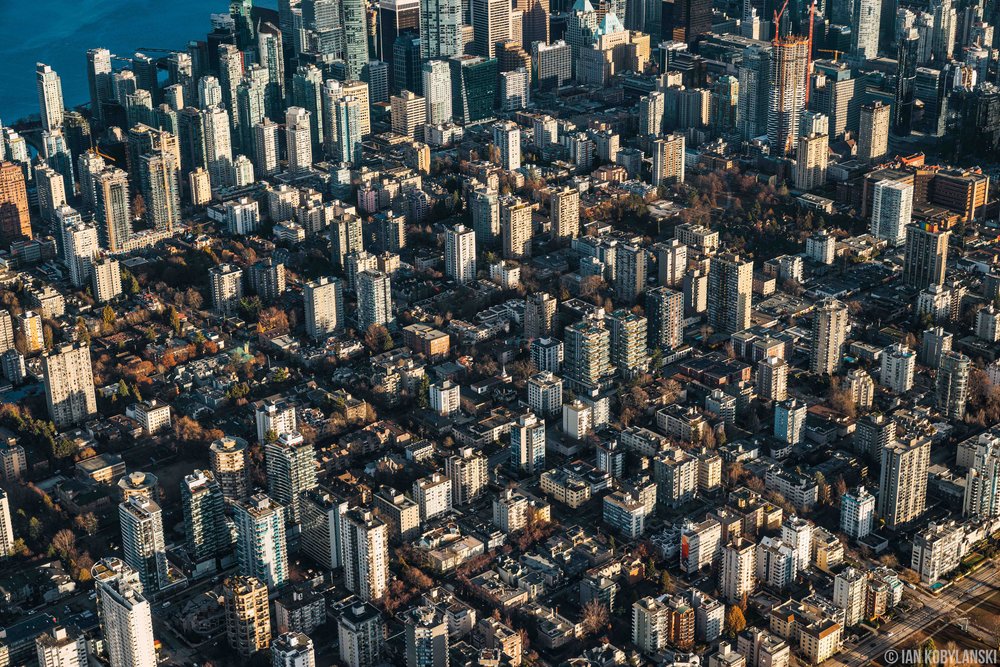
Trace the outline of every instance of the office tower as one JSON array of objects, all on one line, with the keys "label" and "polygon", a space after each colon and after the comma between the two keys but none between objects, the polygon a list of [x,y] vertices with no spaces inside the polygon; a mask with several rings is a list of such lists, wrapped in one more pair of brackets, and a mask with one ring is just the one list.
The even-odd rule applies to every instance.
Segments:
[{"label": "office tower", "polygon": [[210,268],[209,274],[213,308],[220,314],[228,316],[234,314],[243,294],[242,283],[242,270],[232,264],[222,264]]},{"label": "office tower", "polygon": [[711,5],[700,0],[674,0],[672,14],[672,39],[677,42],[685,42],[692,45],[698,36],[712,31],[712,10]]},{"label": "office tower", "polygon": [[500,198],[500,228],[502,236],[502,255],[504,259],[525,259],[531,257],[531,246],[533,229],[532,220],[532,206],[527,202],[515,196],[509,195]]},{"label": "office tower", "polygon": [[286,114],[286,139],[288,150],[288,170],[292,173],[301,173],[311,170],[312,160],[311,115],[307,110],[300,107],[290,107]]},{"label": "office tower", "polygon": [[494,125],[492,129],[493,143],[498,153],[496,161],[504,170],[513,171],[521,168],[520,130],[516,124],[510,121],[503,121]]},{"label": "office tower", "polygon": [[225,610],[226,630],[229,645],[244,659],[249,659],[253,654],[267,649],[271,642],[271,633],[270,614],[267,585],[256,577],[236,575],[226,578],[222,585]]},{"label": "office tower", "polygon": [[951,0],[933,0],[930,4],[929,8],[933,18],[931,48],[934,60],[939,66],[943,66],[951,60],[956,43],[957,21],[957,12]]},{"label": "office tower", "polygon": [[[416,35],[420,28],[420,0],[388,0],[379,3],[376,52],[377,59],[390,63],[389,72],[393,71],[394,60],[393,49],[398,37],[408,38],[404,34]],[[396,81],[394,85],[398,86],[397,90],[407,88]]]},{"label": "office tower", "polygon": [[285,509],[261,492],[245,500],[233,501],[233,518],[237,528],[236,554],[240,573],[246,576],[260,579],[270,588],[278,588],[288,580],[287,550],[285,530]]},{"label": "office tower", "polygon": [[917,53],[919,42],[919,35],[916,29],[911,29],[898,37],[896,85],[894,100],[892,132],[899,136],[908,136],[911,132],[915,93],[915,88],[917,64]]},{"label": "office tower", "polygon": [[463,447],[455,454],[446,459],[446,475],[450,481],[452,506],[461,506],[472,502],[476,499],[486,490],[487,480],[487,458],[470,447]]},{"label": "office tower", "polygon": [[367,6],[362,0],[342,0],[341,7],[344,36],[344,56],[346,79],[358,79],[363,69],[370,60],[368,47]]},{"label": "office tower", "polygon": [[876,237],[888,241],[891,246],[901,246],[906,240],[906,228],[911,219],[914,189],[912,184],[901,181],[884,180],[875,184],[873,198],[871,225],[871,234]]},{"label": "office tower", "polygon": [[564,378],[574,391],[591,392],[599,388],[612,371],[610,360],[610,333],[604,326],[602,321],[595,317],[582,320],[567,327],[564,332]]},{"label": "office tower", "polygon": [[671,185],[685,182],[685,166],[684,162],[685,144],[685,136],[679,133],[675,133],[663,138],[653,141],[651,181],[654,186]]},{"label": "office tower", "polygon": [[139,170],[140,192],[142,193],[146,208],[146,219],[148,224],[158,231],[169,232],[179,225],[181,220],[179,165],[174,155],[162,150],[158,153],[147,154],[140,157]]},{"label": "office tower", "polygon": [[97,413],[96,399],[89,346],[81,342],[64,344],[42,356],[44,381],[49,416],[57,427],[61,429],[82,422]]},{"label": "office tower", "polygon": [[15,538],[12,524],[10,502],[5,490],[0,487],[0,560],[10,555],[14,546]]},{"label": "office tower", "polygon": [[392,128],[393,132],[412,138],[423,139],[423,127],[426,122],[426,103],[424,99],[405,89],[401,94],[391,97],[391,106]]},{"label": "office tower", "polygon": [[710,98],[710,119],[709,124],[715,136],[731,135],[737,131],[739,100],[739,78],[727,74],[718,78],[712,88]]},{"label": "office tower", "polygon": [[568,84],[572,77],[572,49],[565,41],[560,40],[551,44],[544,44],[538,41],[532,45],[533,80],[537,88],[542,91],[554,91]]},{"label": "office tower", "polygon": [[0,162],[0,241],[5,247],[14,241],[32,238],[28,200],[24,174],[21,166],[14,162]]},{"label": "office tower", "polygon": [[626,244],[619,244],[615,251],[615,270],[614,285],[616,297],[628,303],[634,303],[645,289],[647,270],[647,257],[645,247]]},{"label": "office tower", "polygon": [[552,235],[564,238],[575,238],[579,235],[580,227],[580,190],[570,187],[565,187],[553,192],[550,198],[550,211]]},{"label": "office tower", "polygon": [[776,438],[788,444],[795,445],[800,444],[804,439],[804,430],[807,413],[807,406],[796,399],[792,398],[781,402],[775,406],[774,423],[774,434]]},{"label": "office tower", "polygon": [[938,369],[935,393],[937,407],[948,419],[959,420],[964,418],[967,406],[969,377],[971,365],[971,361],[968,356],[954,351],[946,351],[941,354]]},{"label": "office tower", "polygon": [[271,645],[272,667],[315,667],[316,663],[313,642],[307,635],[299,632],[287,632],[276,637]]},{"label": "office tower", "polygon": [[300,523],[300,497],[302,492],[317,486],[316,463],[313,445],[305,441],[302,435],[297,432],[280,433],[276,440],[265,443],[265,457],[268,485],[268,494],[285,508],[287,523]]},{"label": "office tower", "polygon": [[448,122],[452,119],[452,99],[451,72],[448,63],[443,60],[433,60],[422,64],[422,76],[423,92],[426,105],[426,123],[433,125]]},{"label": "office tower", "polygon": [[185,476],[180,485],[184,521],[185,543],[187,554],[193,563],[199,563],[210,560],[221,554],[230,547],[230,540],[224,516],[225,498],[215,476],[211,471],[196,470]]},{"label": "office tower", "polygon": [[94,260],[99,251],[98,234],[95,226],[79,222],[63,229],[63,237],[65,261],[69,269],[70,282],[77,288],[82,288],[90,283],[94,272]]},{"label": "office tower", "polygon": [[374,667],[380,662],[385,640],[385,624],[378,609],[367,603],[356,601],[343,607],[338,619],[339,655],[341,661],[348,667]]},{"label": "office tower", "polygon": [[111,99],[111,81],[112,67],[110,50],[101,48],[87,50],[87,65],[88,83],[92,115],[99,120],[103,119],[103,103]]},{"label": "office tower", "polygon": [[796,188],[807,191],[823,186],[826,182],[829,147],[829,138],[827,134],[810,133],[801,135],[798,140],[798,147],[796,155],[796,162],[793,181]]},{"label": "office tower", "polygon": [[947,263],[948,248],[951,232],[929,222],[906,225],[906,238],[903,271],[903,279],[906,284],[922,289],[932,284],[940,285],[944,283]]},{"label": "office tower", "polygon": [[726,254],[711,257],[707,295],[708,323],[718,331],[733,333],[749,328],[752,302],[753,262],[732,254]]},{"label": "office tower", "polygon": [[143,595],[138,573],[120,559],[112,557],[101,560],[91,569],[96,588],[98,613],[109,661],[111,667],[156,667],[158,663],[155,647],[150,604]]},{"label": "office tower", "polygon": [[647,335],[647,318],[625,309],[619,309],[607,315],[606,320],[611,337],[610,346],[611,362],[624,377],[632,377],[648,367],[649,358],[646,351]]},{"label": "office tower", "polygon": [[888,528],[895,529],[917,518],[924,512],[925,506],[927,482],[927,472],[930,456],[931,438],[912,438],[889,443],[882,449],[879,491],[877,502],[878,515],[883,519]]},{"label": "office tower", "polygon": [[767,117],[767,133],[772,155],[790,155],[796,147],[800,126],[800,114],[804,111],[808,54],[808,42],[805,38],[795,37],[777,39],[771,48],[770,99]]},{"label": "office tower", "polygon": [[853,51],[856,58],[863,60],[875,59],[878,55],[879,32],[882,4],[880,0],[857,0],[853,4],[853,19],[852,23]]},{"label": "office tower", "polygon": [[876,514],[876,499],[863,485],[844,494],[841,498],[840,529],[850,538],[859,540],[867,536],[872,531]]},{"label": "office tower", "polygon": [[677,349],[683,341],[683,294],[674,290],[663,287],[657,287],[647,291],[645,299],[645,311],[648,322],[648,345],[651,350],[670,350]]},{"label": "office tower", "polygon": [[158,504],[152,500],[141,496],[134,496],[119,505],[119,516],[122,540],[122,556],[125,563],[138,573],[142,586],[142,590],[148,593],[154,593],[166,587],[169,582],[162,518],[162,512]]},{"label": "office tower", "polygon": [[448,624],[444,614],[436,606],[426,605],[409,610],[405,615],[406,637],[406,667],[449,667],[449,643]]},{"label": "office tower", "polygon": [[880,101],[861,106],[857,147],[857,159],[870,163],[876,163],[882,160],[887,156],[890,125],[890,106]]},{"label": "office tower", "polygon": [[381,599],[387,590],[388,580],[388,537],[386,524],[375,516],[371,511],[360,509],[351,509],[342,518],[342,532],[345,587],[364,601]]},{"label": "office tower", "polygon": [[963,508],[963,514],[976,520],[995,518],[1000,515],[1000,447],[995,439],[987,436],[979,438],[976,444],[973,461],[967,472]]},{"label": "office tower", "polygon": [[342,281],[338,278],[325,276],[303,284],[303,296],[306,320],[306,330],[308,335],[315,340],[322,340],[332,333],[344,328],[344,313]]},{"label": "office tower", "polygon": [[127,172],[112,166],[96,176],[97,216],[102,242],[110,252],[119,252],[132,235],[130,202]]},{"label": "office tower", "polygon": [[540,474],[545,468],[545,451],[546,433],[544,420],[539,419],[533,412],[529,411],[519,416],[518,422],[511,431],[510,452],[510,459],[512,468],[532,474]]},{"label": "office tower", "polygon": [[213,442],[209,449],[211,470],[226,501],[244,500],[249,494],[250,488],[247,442],[241,439],[232,437],[224,437]]},{"label": "office tower", "polygon": [[474,231],[460,224],[445,231],[445,275],[460,283],[465,283],[476,279],[476,241]]},{"label": "office tower", "polygon": [[36,77],[38,98],[43,131],[53,131],[58,130],[62,127],[64,116],[64,106],[61,79],[57,73],[49,66],[41,63],[36,63]]},{"label": "office tower", "polygon": [[[498,76],[498,65],[496,59],[477,56],[462,55],[450,57],[449,61],[452,89],[452,115],[459,123],[470,124],[493,116]],[[489,0],[495,4],[500,0]]]},{"label": "office tower", "polygon": [[358,309],[358,322],[360,331],[365,332],[373,325],[389,325],[393,320],[393,307],[390,277],[384,273],[373,270],[363,271],[357,275]]},{"label": "office tower", "polygon": [[56,626],[50,631],[43,632],[35,638],[35,645],[38,663],[39,667],[88,667],[88,655],[87,640],[84,634],[74,626]]},{"label": "office tower", "polygon": [[810,348],[810,369],[813,373],[822,374],[834,374],[838,372],[841,366],[843,350],[845,344],[849,319],[849,314],[845,304],[835,299],[825,299],[816,306],[814,315]]},{"label": "office tower", "polygon": [[485,58],[493,58],[496,54],[496,44],[510,39],[511,15],[511,3],[504,0],[471,0],[472,8],[472,24],[474,32],[473,53]]},{"label": "office tower", "polygon": [[783,358],[771,356],[760,360],[757,366],[757,378],[756,383],[759,396],[765,400],[778,402],[783,401],[787,398],[787,388],[788,364]]},{"label": "office tower", "polygon": [[741,603],[745,595],[752,593],[756,583],[755,573],[756,569],[755,550],[755,544],[751,541],[742,537],[736,537],[722,548],[722,558],[719,576],[719,591],[722,597],[731,604]]},{"label": "office tower", "polygon": [[522,25],[520,43],[529,48],[537,42],[547,46],[550,40],[550,19],[549,10],[550,4],[549,0],[515,0],[515,9],[522,12]]},{"label": "office tower", "polygon": [[461,31],[463,22],[462,17],[462,0],[420,0],[420,54],[422,59],[427,60],[438,58],[446,58],[461,54],[463,50]]}]

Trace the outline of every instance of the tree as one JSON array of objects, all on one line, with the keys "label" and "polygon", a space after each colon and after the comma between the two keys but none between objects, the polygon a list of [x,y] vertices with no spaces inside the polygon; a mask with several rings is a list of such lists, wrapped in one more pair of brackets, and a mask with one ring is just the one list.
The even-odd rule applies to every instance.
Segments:
[{"label": "tree", "polygon": [[725,625],[726,631],[730,636],[734,637],[745,629],[747,624],[743,613],[739,607],[735,605],[730,605],[727,610],[725,618]]},{"label": "tree", "polygon": [[421,379],[417,392],[417,402],[419,407],[426,408],[429,406],[429,394],[430,382],[428,376],[425,374]]},{"label": "tree", "polygon": [[384,325],[378,324],[373,324],[369,326],[364,335],[364,344],[375,354],[391,350],[394,346],[392,338],[388,330]]},{"label": "tree", "polygon": [[76,537],[72,530],[65,528],[60,530],[53,536],[51,544],[56,550],[62,558],[67,558],[75,547]]},{"label": "tree", "polygon": [[582,624],[586,635],[595,634],[607,626],[610,619],[608,607],[595,598],[590,600],[583,608],[582,615]]}]

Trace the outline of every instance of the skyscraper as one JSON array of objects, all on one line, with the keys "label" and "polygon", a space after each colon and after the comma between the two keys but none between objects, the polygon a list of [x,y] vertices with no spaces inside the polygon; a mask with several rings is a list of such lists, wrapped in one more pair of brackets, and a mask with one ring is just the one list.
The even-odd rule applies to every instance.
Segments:
[{"label": "skyscraper", "polygon": [[657,287],[647,291],[645,299],[645,312],[648,319],[648,346],[653,350],[672,350],[678,348],[682,342],[683,324],[684,317],[683,310],[683,293],[664,287]]},{"label": "skyscraper", "polygon": [[849,318],[848,310],[845,304],[835,299],[826,299],[816,306],[813,322],[812,335],[810,350],[810,371],[819,374],[834,374],[839,371],[845,343]]},{"label": "skyscraper", "polygon": [[963,509],[963,514],[974,519],[986,519],[1000,516],[1000,442],[988,434],[982,434],[976,444],[973,462],[967,473]]},{"label": "skyscraper", "polygon": [[426,122],[426,104],[425,99],[408,90],[403,90],[400,95],[395,95],[390,98],[391,106],[392,129],[395,133],[415,139],[423,139],[423,127]]},{"label": "skyscraper", "polygon": [[693,44],[698,36],[712,30],[712,5],[701,0],[674,0],[673,5],[671,25],[672,37],[674,41]]},{"label": "skyscraper", "polygon": [[880,101],[876,101],[861,107],[857,148],[858,159],[871,163],[877,162],[886,157],[888,150],[888,141],[890,125],[890,106]]},{"label": "skyscraper", "polygon": [[87,51],[87,71],[92,115],[97,119],[103,119],[103,103],[111,99],[112,94],[111,85],[112,66],[111,61],[111,54],[108,49],[96,48]]},{"label": "skyscraper", "polygon": [[498,74],[498,65],[496,59],[467,55],[456,55],[449,58],[450,74],[452,89],[452,114],[459,122],[468,124],[491,117],[493,113],[496,97]]},{"label": "skyscraper", "polygon": [[148,153],[140,158],[139,170],[140,188],[146,207],[147,221],[154,229],[164,232],[170,232],[181,223],[181,214],[179,172],[179,164],[174,155],[162,150],[158,153]]},{"label": "skyscraper", "polygon": [[495,58],[497,44],[510,39],[511,15],[511,3],[507,0],[471,0],[472,8],[472,24],[474,32],[473,52],[484,58]]},{"label": "skyscraper", "polygon": [[59,429],[82,422],[97,412],[96,398],[89,346],[82,342],[63,344],[42,357],[45,390],[49,414],[52,420]]},{"label": "skyscraper", "polygon": [[515,0],[515,9],[522,12],[522,27],[520,42],[525,48],[530,50],[532,45],[537,42],[548,44],[550,40],[550,21],[549,10],[550,4],[549,0]]},{"label": "skyscraper", "polygon": [[647,352],[647,318],[625,309],[617,309],[605,317],[611,337],[610,344],[611,362],[623,377],[633,377],[647,368],[649,363],[649,358]]},{"label": "skyscraper", "polygon": [[503,121],[494,125],[492,129],[493,143],[499,153],[498,158],[500,167],[508,171],[513,171],[521,168],[521,148],[520,144],[521,134],[519,127],[511,121]]},{"label": "skyscraper", "polygon": [[711,257],[708,291],[708,323],[718,331],[733,333],[747,329],[750,325],[752,298],[753,262],[732,254],[725,254]]},{"label": "skyscraper", "polygon": [[894,134],[901,136],[907,136],[911,134],[916,82],[916,73],[918,62],[917,52],[920,39],[916,29],[910,29],[898,37],[896,84],[894,102],[892,130]]},{"label": "skyscraper", "polygon": [[377,58],[390,64],[389,72],[393,72],[393,47],[397,37],[407,31],[415,33],[420,30],[420,0],[380,0],[378,11],[378,27],[377,31],[378,39],[376,53]]},{"label": "skyscraper", "polygon": [[796,188],[807,191],[825,185],[826,177],[829,147],[829,138],[827,134],[810,133],[799,136],[794,177],[794,184]]},{"label": "skyscraper", "polygon": [[856,0],[853,4],[854,14],[852,24],[853,49],[855,57],[865,60],[877,58],[878,53],[879,31],[882,6],[881,0]]},{"label": "skyscraper", "polygon": [[341,9],[343,20],[344,42],[344,59],[346,67],[346,80],[358,79],[370,59],[368,46],[367,3],[362,0],[341,0]]},{"label": "skyscraper", "polygon": [[885,521],[887,527],[894,529],[916,519],[924,512],[926,499],[927,471],[930,457],[931,439],[912,437],[907,439],[890,443],[881,452],[881,470],[877,508],[879,516]]},{"label": "skyscraper", "polygon": [[964,418],[967,406],[969,377],[971,365],[971,359],[967,356],[958,352],[949,350],[941,354],[938,369],[935,394],[937,407],[948,419],[959,420]]},{"label": "skyscraper", "polygon": [[906,228],[911,219],[914,189],[912,184],[901,181],[884,180],[875,184],[873,198],[871,225],[871,234],[876,237],[888,241],[891,246],[901,246],[906,240]]},{"label": "skyscraper", "polygon": [[184,477],[181,483],[181,501],[184,519],[185,547],[192,562],[198,563],[215,558],[231,545],[224,516],[225,498],[215,476],[211,471],[196,470]]},{"label": "skyscraper", "polygon": [[449,646],[448,627],[444,614],[434,606],[426,605],[408,611],[405,618],[406,634],[406,667],[447,667],[449,663]]},{"label": "skyscraper", "polygon": [[342,281],[338,278],[324,277],[303,284],[303,296],[306,320],[306,331],[311,338],[319,340],[344,327],[344,314]]},{"label": "skyscraper", "polygon": [[685,179],[685,166],[684,162],[685,144],[685,136],[680,133],[674,133],[664,138],[657,139],[653,142],[652,165],[652,184],[656,186],[683,183]]},{"label": "skyscraper", "polygon": [[476,241],[474,231],[460,224],[445,231],[445,275],[460,283],[465,283],[476,279]]},{"label": "skyscraper", "polygon": [[647,272],[647,254],[645,248],[637,245],[625,244],[618,244],[615,250],[615,274],[614,283],[615,293],[618,299],[630,304],[635,302],[645,289]]},{"label": "skyscraper", "polygon": [[579,393],[592,393],[598,390],[611,374],[613,370],[610,357],[610,333],[605,327],[602,320],[597,317],[584,319],[567,327],[564,331],[564,359],[563,370],[564,378],[569,386]]},{"label": "skyscraper", "polygon": [[259,579],[249,576],[231,576],[222,583],[226,621],[226,632],[229,644],[245,660],[259,651],[266,650],[271,642],[271,631],[268,587]]},{"label": "skyscraper", "polygon": [[349,508],[347,501],[338,497],[328,490],[320,487],[302,493],[300,501],[301,525],[300,550],[316,562],[330,569],[337,569],[343,566],[343,553],[342,518]]},{"label": "skyscraper", "polygon": [[452,506],[464,505],[474,501],[486,490],[487,480],[487,467],[488,463],[486,457],[471,447],[463,447],[456,453],[446,459],[446,474],[451,482]]},{"label": "skyscraper", "polygon": [[239,438],[229,437],[224,437],[213,442],[209,449],[211,469],[224,497],[228,501],[244,500],[249,494],[250,488],[248,462],[248,451],[246,441]]},{"label": "skyscraper", "polygon": [[306,109],[299,107],[289,107],[286,113],[286,139],[288,150],[288,170],[293,173],[300,173],[311,170],[312,162],[311,115]]},{"label": "skyscraper", "polygon": [[9,556],[13,548],[15,540],[12,523],[9,497],[4,489],[0,488],[0,561]]},{"label": "skyscraper", "polygon": [[234,314],[243,294],[242,279],[243,271],[233,264],[222,264],[210,268],[209,275],[213,309],[220,314],[228,316]]},{"label": "skyscraper", "polygon": [[270,499],[266,494],[259,493],[244,501],[233,502],[233,516],[237,529],[237,546],[236,550],[240,573],[246,576],[260,579],[270,588],[276,588],[282,585],[288,578],[287,550],[285,530],[285,515],[283,507]]},{"label": "skyscraper", "polygon": [[21,166],[14,162],[0,162],[0,241],[6,246],[13,241],[32,238],[28,200],[24,174]]},{"label": "skyscraper", "polygon": [[371,604],[356,601],[341,610],[338,620],[339,654],[340,660],[348,667],[373,667],[377,664],[382,654],[385,638],[385,628],[381,613]]},{"label": "skyscraper", "polygon": [[420,0],[420,40],[421,58],[427,60],[438,58],[447,58],[461,54],[463,50],[461,33],[462,23],[462,0]]},{"label": "skyscraper", "polygon": [[903,278],[908,285],[922,289],[932,284],[944,284],[948,253],[948,246],[951,232],[929,222],[906,225],[906,237]]},{"label": "skyscraper", "polygon": [[119,515],[122,540],[122,552],[125,563],[138,573],[142,586],[142,590],[148,593],[155,593],[169,585],[165,543],[163,531],[162,512],[158,504],[152,500],[141,496],[133,496],[119,505]]},{"label": "skyscraper", "polygon": [[778,39],[771,48],[770,97],[767,120],[767,134],[773,155],[790,155],[796,147],[800,128],[800,114],[805,110],[806,72],[808,57],[808,40],[798,37],[791,37]]},{"label": "skyscraper", "polygon": [[344,568],[344,584],[346,588],[357,595],[361,600],[367,601],[381,599],[387,590],[388,580],[388,536],[386,524],[368,510],[354,509],[349,511],[342,517],[342,529]]},{"label": "skyscraper", "polygon": [[158,663],[155,647],[150,604],[143,595],[138,573],[120,559],[112,557],[103,559],[93,567],[92,572],[96,587],[98,612],[106,649],[111,667],[156,667]]},{"label": "skyscraper", "polygon": [[733,604],[738,603],[755,588],[756,580],[755,573],[756,569],[755,544],[751,541],[742,537],[737,537],[722,548],[722,560],[719,575],[719,591],[726,601]]},{"label": "skyscraper", "polygon": [[302,492],[317,487],[316,463],[313,445],[305,441],[302,435],[297,432],[279,434],[277,439],[265,445],[265,457],[269,495],[285,508],[287,522],[300,524],[300,499]]},{"label": "skyscraper", "polygon": [[552,234],[559,237],[568,238],[575,238],[579,235],[580,227],[580,192],[577,188],[565,187],[553,192],[550,198],[550,215],[552,223]]},{"label": "skyscraper", "polygon": [[97,217],[102,242],[109,251],[117,253],[130,238],[132,233],[131,216],[128,176],[124,170],[112,167],[98,174],[95,181],[97,204]]},{"label": "skyscraper", "polygon": [[389,325],[394,319],[390,277],[384,273],[373,270],[367,270],[357,274],[358,312],[357,318],[360,331],[365,332],[374,324]]},{"label": "skyscraper", "polygon": [[534,292],[526,297],[523,329],[525,338],[530,339],[542,338],[551,335],[557,308],[557,300],[546,292]]},{"label": "skyscraper", "polygon": [[36,78],[38,98],[43,131],[56,131],[62,128],[64,116],[64,105],[61,78],[51,67],[42,63],[36,63]]},{"label": "skyscraper", "polygon": [[89,284],[94,273],[94,260],[99,251],[98,233],[96,227],[81,221],[63,229],[65,261],[69,268],[70,280],[75,287],[82,288]]},{"label": "skyscraper", "polygon": [[305,634],[298,632],[287,632],[275,638],[271,646],[272,662],[273,667],[316,667],[315,654],[312,640]]},{"label": "skyscraper", "polygon": [[452,101],[451,70],[446,60],[431,60],[422,65],[422,79],[423,91],[426,107],[426,123],[434,125],[450,121],[452,117]]},{"label": "skyscraper", "polygon": [[513,195],[509,195],[500,198],[500,228],[502,236],[502,254],[504,259],[523,259],[531,257],[531,250],[533,229],[532,220],[532,206],[527,202]]},{"label": "skyscraper", "polygon": [[519,416],[517,423],[511,431],[510,450],[510,456],[511,464],[514,469],[534,474],[540,474],[545,468],[545,456],[546,430],[544,420],[539,419],[533,412],[529,411]]}]

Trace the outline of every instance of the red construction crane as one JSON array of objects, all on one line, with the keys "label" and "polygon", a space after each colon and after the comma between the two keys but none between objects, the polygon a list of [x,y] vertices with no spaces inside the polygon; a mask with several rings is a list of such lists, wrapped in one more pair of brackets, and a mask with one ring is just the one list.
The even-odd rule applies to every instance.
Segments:
[{"label": "red construction crane", "polygon": [[812,59],[813,44],[814,24],[816,5],[816,0],[813,0],[810,7],[809,16],[808,46],[807,53],[805,91],[805,107],[808,109],[810,94],[811,84],[810,80]]}]

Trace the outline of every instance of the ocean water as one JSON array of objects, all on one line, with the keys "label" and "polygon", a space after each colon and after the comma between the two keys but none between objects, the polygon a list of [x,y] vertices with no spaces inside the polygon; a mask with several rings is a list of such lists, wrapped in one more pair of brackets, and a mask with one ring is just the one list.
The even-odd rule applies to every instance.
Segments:
[{"label": "ocean water", "polygon": [[[107,48],[114,54],[129,57],[140,47],[183,50],[186,44],[193,39],[203,39],[210,29],[209,14],[228,12],[229,0],[0,0],[0,25],[4,26],[5,39],[0,40],[0,121],[11,123],[25,116],[39,113],[35,77],[35,63],[40,62],[50,65],[61,75],[65,105],[71,107],[88,102],[89,96],[86,69],[86,51],[91,48]],[[278,0],[257,0],[257,6],[275,8]]]}]

